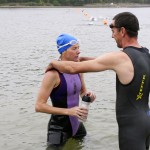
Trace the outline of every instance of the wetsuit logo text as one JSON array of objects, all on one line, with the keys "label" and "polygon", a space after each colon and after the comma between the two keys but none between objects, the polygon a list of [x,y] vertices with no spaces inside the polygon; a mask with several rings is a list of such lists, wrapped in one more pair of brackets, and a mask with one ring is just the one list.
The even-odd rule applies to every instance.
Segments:
[{"label": "wetsuit logo text", "polygon": [[146,77],[146,75],[143,75],[142,81],[139,92],[137,96],[136,100],[141,100],[143,95],[143,89]]}]

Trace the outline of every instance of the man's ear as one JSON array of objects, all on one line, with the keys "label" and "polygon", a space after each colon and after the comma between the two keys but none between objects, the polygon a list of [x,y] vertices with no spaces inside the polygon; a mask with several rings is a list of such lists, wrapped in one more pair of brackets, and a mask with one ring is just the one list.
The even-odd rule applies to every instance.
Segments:
[{"label": "man's ear", "polygon": [[121,26],[120,31],[122,35],[123,38],[125,36],[127,31],[126,30],[123,26],[122,28]]}]

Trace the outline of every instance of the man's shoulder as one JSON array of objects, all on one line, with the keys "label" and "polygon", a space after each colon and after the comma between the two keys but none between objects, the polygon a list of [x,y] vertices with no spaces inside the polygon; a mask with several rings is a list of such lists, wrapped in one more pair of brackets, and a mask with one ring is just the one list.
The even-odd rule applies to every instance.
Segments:
[{"label": "man's shoulder", "polygon": [[112,57],[115,59],[122,59],[122,57],[126,57],[126,55],[123,50],[118,50],[120,51],[114,51],[109,53],[111,56]]},{"label": "man's shoulder", "polygon": [[122,50],[118,50],[120,51],[112,52],[111,54],[111,58],[110,59],[112,60],[112,64],[116,64],[114,65],[125,63],[129,61],[130,61],[129,56]]}]

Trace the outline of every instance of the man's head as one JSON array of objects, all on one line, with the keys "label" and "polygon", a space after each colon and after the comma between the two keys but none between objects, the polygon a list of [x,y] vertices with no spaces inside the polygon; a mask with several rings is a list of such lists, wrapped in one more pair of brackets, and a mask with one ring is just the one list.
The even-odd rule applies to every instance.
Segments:
[{"label": "man's head", "polygon": [[[130,42],[134,39],[136,41],[137,39],[139,27],[139,23],[137,17],[133,14],[129,12],[122,12],[124,13],[120,13],[115,16],[114,17],[112,23],[111,22],[110,27],[112,31],[112,39],[113,37],[116,41],[118,47],[121,48],[125,47],[125,46],[129,45],[129,40]],[[133,44],[131,43],[130,43],[131,46]],[[132,40],[131,39],[132,37]]]},{"label": "man's head", "polygon": [[57,46],[58,50],[61,55],[61,59],[69,61],[78,61],[80,52],[79,47],[79,41],[74,37],[68,34],[62,34],[60,35],[59,35],[56,41],[57,42]]},{"label": "man's head", "polygon": [[[139,26],[139,22],[136,16],[133,14],[129,12],[123,12],[121,13],[120,13],[115,16],[114,15],[113,21],[114,19],[114,26],[119,29],[119,28],[124,27],[126,30],[128,34],[128,36],[133,37],[137,37],[138,35]],[[114,27],[110,25],[110,28]]]}]

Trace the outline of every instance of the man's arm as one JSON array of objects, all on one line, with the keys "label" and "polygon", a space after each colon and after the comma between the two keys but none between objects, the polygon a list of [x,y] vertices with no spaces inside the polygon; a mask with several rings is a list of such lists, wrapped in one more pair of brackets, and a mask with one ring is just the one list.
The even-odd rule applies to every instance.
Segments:
[{"label": "man's arm", "polygon": [[79,61],[82,62],[83,61],[92,60],[96,58],[97,57],[79,57]]},{"label": "man's arm", "polygon": [[[91,60],[93,60],[97,57],[79,57],[79,62]],[[46,68],[45,73],[49,71],[53,68],[55,67],[52,67],[51,62]]]},{"label": "man's arm", "polygon": [[49,69],[55,68],[62,72],[68,73],[72,74],[77,73],[94,72],[98,72],[106,70],[111,70],[115,71],[118,76],[119,79],[122,84],[126,84],[130,83],[133,78],[134,74],[134,70],[133,65],[129,56],[122,51],[116,51],[118,52],[113,52],[102,55],[93,60],[85,61],[81,62],[63,61],[55,61],[55,60],[51,62],[48,68]]},{"label": "man's arm", "polygon": [[114,66],[117,60],[117,55],[116,57],[114,52],[110,53],[108,53],[98,57],[96,59],[87,61],[80,62],[64,61],[57,61],[55,60],[51,61],[50,67],[53,68],[55,68],[62,72],[68,73],[72,73],[72,74],[76,73],[93,72],[97,72],[106,70],[111,69],[109,70],[114,70]]}]

